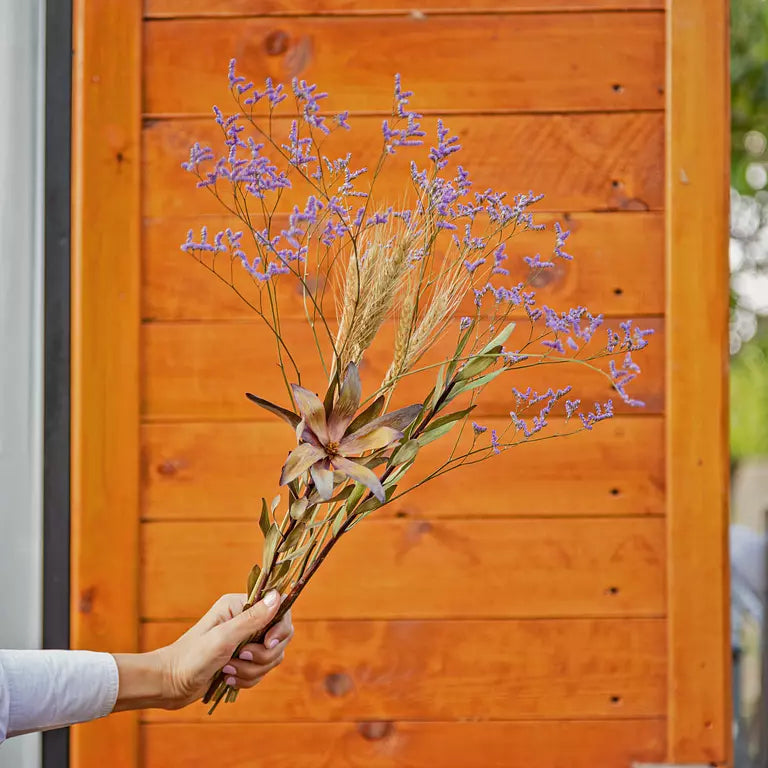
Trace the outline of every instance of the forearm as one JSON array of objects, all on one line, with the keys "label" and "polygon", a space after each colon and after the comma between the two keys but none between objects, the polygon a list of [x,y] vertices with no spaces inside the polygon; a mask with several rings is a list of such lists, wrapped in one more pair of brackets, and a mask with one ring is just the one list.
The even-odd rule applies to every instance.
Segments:
[{"label": "forearm", "polygon": [[105,716],[112,711],[117,699],[119,679],[117,666],[113,657],[108,654],[79,651],[0,651],[0,664],[3,668],[9,703],[7,730],[8,736],[60,727]]},{"label": "forearm", "polygon": [[139,654],[114,654],[119,674],[119,691],[113,711],[117,712],[126,710],[150,708],[169,708],[173,705],[168,696],[162,653],[161,651]]}]

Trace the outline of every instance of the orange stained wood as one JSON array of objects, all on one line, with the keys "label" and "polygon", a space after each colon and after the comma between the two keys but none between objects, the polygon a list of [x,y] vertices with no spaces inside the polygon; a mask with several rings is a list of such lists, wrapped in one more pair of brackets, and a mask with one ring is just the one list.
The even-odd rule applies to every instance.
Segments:
[{"label": "orange stained wood", "polygon": [[[145,325],[143,351],[143,415],[149,420],[252,419],[264,416],[243,394],[248,390],[277,403],[288,404],[288,398],[282,377],[275,361],[274,340],[265,335],[260,323],[200,323],[162,323]],[[512,369],[490,383],[478,400],[476,415],[507,415],[515,404],[512,386],[524,391],[529,385],[539,392],[572,384],[575,396],[590,404],[613,399],[617,412],[639,412],[619,400],[609,379],[586,366],[554,362],[549,365]],[[632,394],[646,403],[643,413],[662,413],[664,398],[663,347],[664,325],[658,318],[643,318],[636,325],[656,330],[652,344],[635,355],[644,374],[630,385]],[[303,383],[316,391],[323,389],[326,380],[308,326],[300,321],[282,323],[282,334],[289,348],[297,351]],[[382,381],[391,360],[394,329],[388,324],[382,327],[361,368],[364,395],[372,394]],[[406,405],[422,399],[437,376],[435,368],[412,374],[396,391],[393,404]],[[450,355],[456,340],[446,335],[420,362],[423,368],[442,354]],[[522,319],[508,341],[509,349],[521,349],[528,339],[529,324]],[[537,347],[524,351],[537,354],[547,350]],[[290,383],[297,380],[290,368],[287,373]],[[616,318],[610,324],[617,328],[620,321]],[[606,371],[607,362],[598,360]]]},{"label": "orange stained wood", "polygon": [[390,768],[394,765],[406,765],[410,768],[435,768],[435,745],[440,745],[440,768],[463,768],[479,764],[486,768],[566,768],[624,768],[637,762],[645,763],[660,760],[664,753],[664,720],[657,718],[614,720],[499,722],[415,722],[365,721],[358,723],[254,723],[248,725],[248,739],[242,739],[243,724],[216,724],[201,728],[193,724],[152,724],[144,727],[144,756],[146,768],[186,768],[195,760],[221,763],[222,755],[227,755],[231,766],[251,766],[255,756],[274,768],[334,768],[348,765],[369,768]]},{"label": "orange stained wood", "polygon": [[[466,147],[461,157],[479,188],[545,193],[545,197],[536,207],[539,211],[658,210],[663,208],[664,167],[663,163],[664,117],[661,112],[598,113],[594,114],[452,116],[445,122]],[[219,155],[223,150],[222,134],[212,117],[165,121],[151,120],[145,123],[143,193],[144,215],[149,218],[222,214],[222,206],[214,197],[195,187],[196,179],[180,167],[194,141],[212,146]],[[326,144],[328,156],[334,158],[352,152],[356,167],[374,166],[382,146],[380,116],[357,116],[351,121],[352,131],[332,133]],[[397,205],[403,200],[403,178],[407,176],[411,158],[424,165],[427,149],[399,153],[389,159],[376,182],[376,198],[388,204]],[[305,204],[307,191],[298,184],[284,195],[279,209],[290,212],[295,204]],[[274,120],[275,136],[282,142],[290,127],[287,120]],[[429,136],[435,136],[436,118],[424,118],[423,125]]]},{"label": "orange stained wood", "polygon": [[[480,474],[476,468],[459,469],[383,508],[377,516],[406,516],[415,518],[662,515],[665,509],[663,419],[656,417],[632,418],[615,417],[589,433],[582,432],[566,439],[527,444],[483,466]],[[272,499],[283,460],[296,441],[288,426],[275,420],[264,422],[214,422],[145,424],[142,429],[142,512],[144,519],[196,519],[253,521],[262,493]],[[438,442],[424,448],[408,484],[417,481],[443,460],[450,447]],[[501,432],[507,421],[489,418],[484,424]],[[567,425],[552,419],[552,430],[562,432]]]},{"label": "orange stained wood", "polygon": [[[574,254],[574,261],[558,264],[555,270],[540,273],[536,279],[539,300],[561,311],[582,304],[609,315],[655,315],[664,312],[664,219],[661,213],[632,212],[609,214],[563,214],[537,217],[548,226],[545,232],[519,232],[508,243],[510,281],[525,280],[530,277],[521,257],[537,253],[548,254],[554,245],[553,222],[558,221],[572,233],[566,248]],[[142,314],[145,320],[253,319],[253,310],[226,285],[220,282],[204,267],[179,249],[189,229],[199,238],[199,229],[204,223],[211,234],[225,228],[244,229],[243,222],[233,217],[197,217],[185,219],[158,218],[145,222],[142,273]],[[230,281],[233,275],[237,290],[253,303],[258,300],[259,290],[238,262],[233,266],[225,253],[214,265],[218,274]],[[278,282],[282,318],[305,317],[303,297],[296,280]],[[324,305],[329,313],[334,313],[334,288],[326,286]],[[287,226],[287,218],[282,217],[275,224],[277,231]]]},{"label": "orange stained wood", "polygon": [[[72,196],[72,291],[71,532],[71,647],[114,652],[135,650],[138,642],[139,387],[140,229],[140,9],[138,3],[107,4],[78,0],[74,2]],[[112,768],[135,768],[138,760],[138,718],[133,712],[73,728],[70,744],[74,768],[103,767],[107,754]]]},{"label": "orange stained wood", "polygon": [[[244,693],[235,707],[225,707],[216,720],[247,722],[269,721],[466,720],[659,717],[665,713],[665,622],[661,619],[562,619],[533,621],[296,621],[296,635],[284,667],[263,681],[261,691]],[[144,624],[144,643],[149,649],[176,637],[180,625],[171,623]],[[203,705],[181,711],[145,713],[150,721],[209,721]]]},{"label": "orange stained wood", "polygon": [[693,0],[671,0],[668,10],[668,54],[667,252],[668,312],[667,441],[669,573],[669,633],[670,665],[668,755],[669,762],[725,764],[731,759],[729,596],[728,515],[729,452],[728,447],[728,266],[729,156],[728,4],[725,0],[703,3]]},{"label": "orange stained wood", "polygon": [[420,12],[445,13],[464,13],[468,11],[503,12],[565,11],[574,12],[599,10],[664,9],[664,0],[504,0],[498,3],[487,0],[426,0],[420,3],[417,11],[409,0],[373,0],[363,5],[353,0],[232,0],[145,0],[145,13],[147,17],[168,18],[189,16],[204,17],[254,15],[305,15],[328,14],[361,15],[389,13],[413,15],[420,19]]},{"label": "orange stained wood", "polygon": [[[428,110],[468,112],[663,109],[664,61],[664,13],[553,14],[543,18],[541,14],[371,18],[186,20],[153,22],[145,24],[145,114],[210,114],[211,104],[226,106],[230,99],[226,77],[229,59],[236,56],[239,72],[257,84],[269,76],[281,83],[298,76],[314,83],[335,85],[322,105],[329,110],[391,114],[393,72],[403,72],[405,86],[416,94],[411,103],[420,112]],[[290,114],[295,109],[290,98],[276,114]],[[458,55],[457,47],[467,51],[482,49],[482,56]],[[349,66],[352,39],[357,53],[354,67]],[[509,40],[514,39],[515,54],[511,57]],[[184,56],[189,49],[197,51],[195,57]]]},{"label": "orange stained wood", "polygon": [[[621,518],[485,520],[395,520],[370,517],[342,539],[302,595],[299,615],[304,618],[425,618],[605,616],[658,616],[664,613],[664,520],[660,518]],[[188,619],[198,616],[223,592],[244,590],[244,579],[260,552],[258,524],[247,527],[226,522],[178,522],[143,523],[142,616],[151,619]]]}]

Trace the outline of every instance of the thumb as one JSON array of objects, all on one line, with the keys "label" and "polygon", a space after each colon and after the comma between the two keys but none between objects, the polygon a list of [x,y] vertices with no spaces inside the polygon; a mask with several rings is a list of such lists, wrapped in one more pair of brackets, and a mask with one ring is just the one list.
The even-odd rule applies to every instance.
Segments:
[{"label": "thumb", "polygon": [[248,639],[266,626],[275,615],[280,604],[280,596],[276,590],[271,590],[257,603],[231,619],[219,625],[212,630],[221,640],[235,648],[241,642]]}]

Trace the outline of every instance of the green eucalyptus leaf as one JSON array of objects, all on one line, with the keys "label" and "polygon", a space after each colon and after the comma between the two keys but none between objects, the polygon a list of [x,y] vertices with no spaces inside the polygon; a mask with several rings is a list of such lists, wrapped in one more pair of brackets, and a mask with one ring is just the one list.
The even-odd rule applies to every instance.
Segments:
[{"label": "green eucalyptus leaf", "polygon": [[266,537],[269,530],[271,524],[269,510],[267,503],[265,498],[262,498],[262,505],[259,523],[262,534]]},{"label": "green eucalyptus leaf", "polygon": [[401,443],[392,456],[389,463],[390,466],[397,466],[412,461],[415,457],[419,449],[419,443],[415,439],[410,439]]},{"label": "green eucalyptus leaf", "polygon": [[246,393],[246,397],[261,407],[277,416],[281,418],[289,424],[295,429],[301,420],[300,416],[291,411],[262,398],[250,393]]},{"label": "green eucalyptus leaf", "polygon": [[247,595],[250,596],[257,582],[261,572],[261,567],[256,563],[252,568],[248,576],[247,583]]}]

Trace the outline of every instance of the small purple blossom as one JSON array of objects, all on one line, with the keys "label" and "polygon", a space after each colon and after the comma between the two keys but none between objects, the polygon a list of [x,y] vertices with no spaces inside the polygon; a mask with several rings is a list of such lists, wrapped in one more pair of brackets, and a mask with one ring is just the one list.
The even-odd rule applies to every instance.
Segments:
[{"label": "small purple blossom", "polygon": [[497,455],[501,453],[501,448],[498,435],[494,428],[491,432],[491,437],[490,439],[493,452]]},{"label": "small purple blossom", "polygon": [[565,260],[572,260],[573,256],[563,251],[563,247],[567,238],[569,237],[571,231],[563,231],[559,222],[555,222],[554,227],[556,234],[556,244],[553,253],[558,257]]},{"label": "small purple blossom", "polygon": [[578,409],[580,405],[581,401],[579,398],[574,400],[566,400],[565,407],[566,419],[570,419]]},{"label": "small purple blossom", "polygon": [[475,435],[479,435],[487,431],[488,428],[473,421],[472,424],[472,428]]},{"label": "small purple blossom", "polygon": [[554,262],[541,260],[540,254],[537,254],[533,257],[527,257],[527,256],[523,258],[524,262],[528,265],[530,269],[547,269],[555,267]]},{"label": "small purple blossom", "polygon": [[444,125],[441,119],[438,119],[437,126],[438,146],[430,149],[429,155],[429,159],[434,162],[438,170],[443,169],[448,163],[448,157],[452,154],[461,150],[461,145],[458,144],[458,136],[453,136],[449,137],[449,131]]},{"label": "small purple blossom", "polygon": [[592,430],[594,424],[613,417],[614,413],[612,400],[608,400],[603,407],[597,401],[595,404],[595,410],[586,414],[579,413],[580,419],[585,429]]},{"label": "small purple blossom", "polygon": [[506,243],[501,243],[496,249],[493,254],[494,261],[494,265],[491,271],[492,275],[497,275],[508,276],[510,271],[500,265],[507,259],[506,250]]},{"label": "small purple blossom", "polygon": [[471,275],[482,265],[486,262],[485,258],[480,258],[474,261],[470,261],[466,259],[463,262],[464,266]]},{"label": "small purple blossom", "polygon": [[472,324],[472,318],[468,317],[469,316],[465,316],[460,319],[460,330],[464,331],[469,328]]}]

